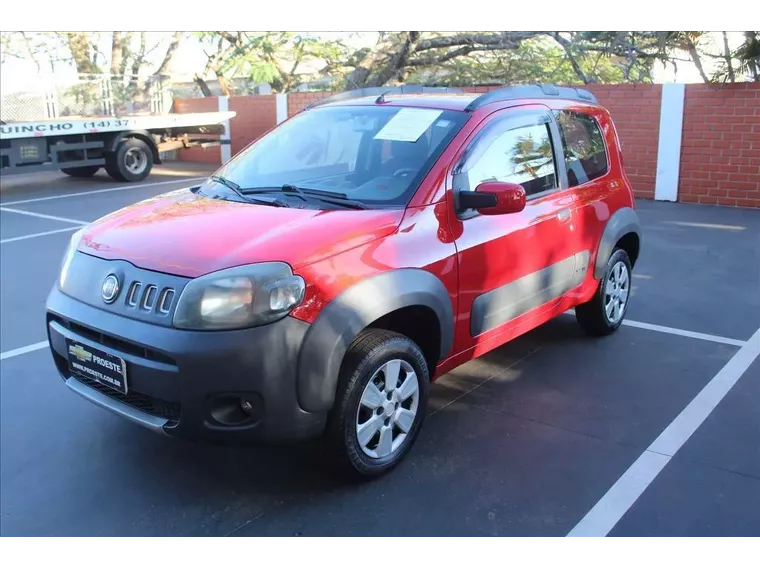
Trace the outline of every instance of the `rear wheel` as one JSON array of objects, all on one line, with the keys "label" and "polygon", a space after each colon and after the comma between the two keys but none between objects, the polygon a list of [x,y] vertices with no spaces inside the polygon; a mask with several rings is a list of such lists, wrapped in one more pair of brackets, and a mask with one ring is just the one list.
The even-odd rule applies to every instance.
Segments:
[{"label": "rear wheel", "polygon": [[417,345],[406,336],[383,330],[371,329],[363,332],[354,342],[346,355],[342,369],[335,405],[326,433],[333,455],[344,468],[363,477],[375,477],[386,473],[401,461],[415,442],[426,413],[429,387],[429,375],[425,358]]},{"label": "rear wheel", "polygon": [[611,334],[621,325],[627,311],[629,302],[631,282],[631,264],[627,253],[623,249],[617,248],[613,252],[607,264],[604,276],[600,281],[596,292],[590,301],[575,307],[576,319],[587,334],[595,336],[601,336]]},{"label": "rear wheel", "polygon": [[151,148],[142,140],[135,138],[128,138],[120,143],[115,151],[106,154],[106,170],[111,177],[120,181],[134,182],[143,180],[148,176],[152,168],[153,162],[153,154]]},{"label": "rear wheel", "polygon": [[61,171],[65,174],[73,177],[82,178],[92,177],[96,173],[100,170],[100,166],[81,166],[83,167],[66,168],[62,168]]}]

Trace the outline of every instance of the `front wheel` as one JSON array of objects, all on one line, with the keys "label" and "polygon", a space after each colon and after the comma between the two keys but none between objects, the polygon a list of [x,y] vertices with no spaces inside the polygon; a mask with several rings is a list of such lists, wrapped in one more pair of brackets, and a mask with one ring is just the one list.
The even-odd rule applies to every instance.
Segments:
[{"label": "front wheel", "polygon": [[343,362],[335,405],[326,434],[334,455],[343,466],[362,477],[374,477],[384,474],[397,465],[409,451],[417,437],[426,413],[429,387],[429,374],[424,356],[418,346],[405,336],[384,330],[372,329],[362,332],[349,349]]},{"label": "front wheel", "polygon": [[590,301],[575,307],[576,319],[587,334],[594,336],[600,336],[609,335],[619,328],[622,323],[628,308],[631,284],[631,262],[625,250],[617,248],[613,252],[607,264],[604,276],[600,281],[596,292]]}]

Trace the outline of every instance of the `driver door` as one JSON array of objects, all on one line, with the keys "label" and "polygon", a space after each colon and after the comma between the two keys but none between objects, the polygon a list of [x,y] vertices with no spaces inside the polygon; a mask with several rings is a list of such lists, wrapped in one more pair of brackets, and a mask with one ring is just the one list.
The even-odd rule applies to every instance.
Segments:
[{"label": "driver door", "polygon": [[531,323],[555,312],[563,295],[580,282],[589,258],[579,254],[575,228],[576,216],[573,192],[567,188],[567,177],[559,161],[562,157],[557,126],[547,108],[540,104],[498,111],[488,117],[465,144],[452,172],[453,190],[449,192],[452,205],[457,202],[456,193],[463,190],[473,190],[484,181],[519,182],[525,189],[528,198],[523,212],[501,215],[481,215],[474,211],[457,211],[451,206],[459,270],[459,297],[455,347],[456,353],[474,349],[476,356],[532,327]]}]

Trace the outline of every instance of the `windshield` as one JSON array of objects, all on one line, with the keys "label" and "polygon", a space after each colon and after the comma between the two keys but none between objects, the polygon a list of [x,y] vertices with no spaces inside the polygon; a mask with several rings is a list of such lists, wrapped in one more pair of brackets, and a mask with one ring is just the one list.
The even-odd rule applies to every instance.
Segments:
[{"label": "windshield", "polygon": [[276,191],[285,186],[339,193],[346,198],[371,206],[405,206],[424,177],[469,116],[463,112],[426,109],[373,106],[315,108],[296,116],[251,145],[220,169],[216,174],[239,186],[242,193],[256,189]]}]

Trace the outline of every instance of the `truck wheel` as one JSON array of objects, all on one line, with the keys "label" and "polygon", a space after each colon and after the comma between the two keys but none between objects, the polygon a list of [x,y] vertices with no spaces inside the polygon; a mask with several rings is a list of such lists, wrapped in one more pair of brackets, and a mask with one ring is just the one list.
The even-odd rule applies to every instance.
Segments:
[{"label": "truck wheel", "polygon": [[403,335],[379,329],[369,329],[361,333],[352,344],[344,359],[334,408],[329,420],[326,435],[332,450],[331,454],[344,469],[365,478],[382,475],[397,465],[410,450],[418,434],[426,413],[429,387],[429,374],[424,356],[416,344]]},{"label": "truck wheel", "polygon": [[142,140],[135,138],[128,138],[120,143],[115,151],[106,154],[106,170],[111,177],[120,181],[134,182],[143,180],[148,176],[152,168],[153,162],[153,154],[151,148]]},{"label": "truck wheel", "polygon": [[83,167],[65,168],[60,169],[63,173],[72,177],[83,178],[91,177],[100,170],[100,166],[81,166]]},{"label": "truck wheel", "polygon": [[631,265],[630,260],[624,249],[616,248],[608,261],[604,276],[600,281],[596,292],[590,301],[575,307],[576,319],[586,333],[592,336],[602,336],[611,334],[619,328],[626,314],[629,302],[631,283]]}]

